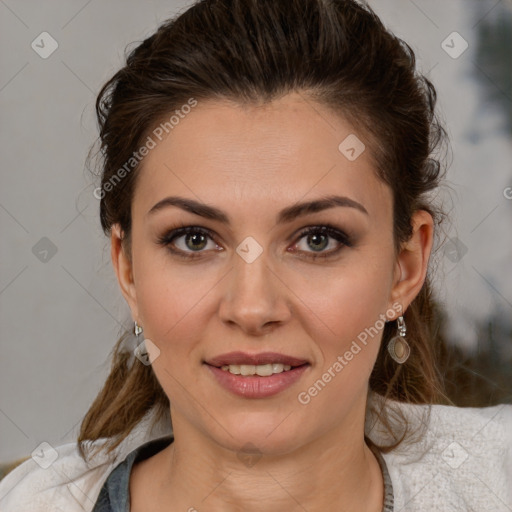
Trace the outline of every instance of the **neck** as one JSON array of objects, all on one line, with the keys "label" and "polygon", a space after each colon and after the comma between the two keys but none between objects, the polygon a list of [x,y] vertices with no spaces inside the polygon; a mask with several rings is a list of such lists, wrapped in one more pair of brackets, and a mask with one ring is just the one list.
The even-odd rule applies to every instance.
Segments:
[{"label": "neck", "polygon": [[312,512],[316,511],[343,510],[373,512],[381,512],[384,494],[382,475],[377,460],[365,443],[362,435],[356,438],[338,430],[331,431],[306,445],[284,455],[242,455],[215,444],[198,432],[180,428],[180,423],[173,421],[175,442],[163,451],[160,460],[157,494],[163,510],[202,510],[230,512],[241,510],[252,512],[264,510],[270,512],[287,510]]}]

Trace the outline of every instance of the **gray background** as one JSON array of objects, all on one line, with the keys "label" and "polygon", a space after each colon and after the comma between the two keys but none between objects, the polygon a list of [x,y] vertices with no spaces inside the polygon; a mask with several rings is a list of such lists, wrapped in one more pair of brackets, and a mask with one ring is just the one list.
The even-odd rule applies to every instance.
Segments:
[{"label": "gray background", "polygon": [[[1,111],[0,264],[0,462],[28,455],[44,440],[54,445],[74,440],[80,421],[102,385],[109,368],[108,355],[123,328],[131,327],[129,312],[119,292],[110,263],[109,244],[99,227],[98,202],[91,193],[97,184],[85,168],[85,158],[98,133],[93,111],[95,97],[102,84],[121,66],[125,45],[148,37],[163,20],[181,10],[191,2],[116,0],[64,1],[0,0],[0,107]],[[492,337],[498,359],[512,358],[510,335],[512,327],[512,200],[506,198],[512,179],[510,50],[512,9],[510,0],[375,0],[370,2],[385,23],[416,50],[420,69],[429,76],[439,90],[440,108],[452,138],[453,162],[448,173],[450,196],[442,195],[452,212],[452,224],[446,228],[447,244],[436,252],[438,298],[446,305],[448,320],[446,335],[451,343],[473,352],[483,349],[481,333],[490,325],[497,334]],[[56,51],[44,60],[30,46],[42,32],[47,32],[59,43]],[[455,30],[468,42],[468,49],[455,60],[440,45]]]}]

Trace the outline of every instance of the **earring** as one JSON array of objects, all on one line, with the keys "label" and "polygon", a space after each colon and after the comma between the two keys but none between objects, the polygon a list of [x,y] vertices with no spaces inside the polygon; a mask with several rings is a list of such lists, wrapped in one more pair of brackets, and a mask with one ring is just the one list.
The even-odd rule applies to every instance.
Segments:
[{"label": "earring", "polygon": [[135,320],[134,325],[134,334],[138,337],[143,331],[142,327],[138,325],[138,324]]},{"label": "earring", "polygon": [[141,361],[146,366],[150,364],[149,357],[144,339],[139,344],[139,335],[143,333],[143,329],[136,321],[134,324],[134,332],[136,336],[137,340],[137,345],[134,351],[135,357]]},{"label": "earring", "polygon": [[406,329],[405,322],[402,314],[397,319],[397,324],[398,334],[393,337],[389,342],[387,348],[390,355],[397,363],[402,364],[407,360],[410,354],[410,347],[405,339]]}]

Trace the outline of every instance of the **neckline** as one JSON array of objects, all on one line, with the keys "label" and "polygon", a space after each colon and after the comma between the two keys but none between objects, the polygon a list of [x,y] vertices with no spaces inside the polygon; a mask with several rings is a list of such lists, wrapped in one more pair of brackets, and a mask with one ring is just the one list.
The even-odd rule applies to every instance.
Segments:
[{"label": "neckline", "polygon": [[151,440],[139,446],[130,452],[123,461],[118,464],[109,474],[101,489],[97,500],[94,507],[91,512],[129,512],[130,508],[129,485],[132,468],[135,463],[146,459],[156,454],[165,448],[175,440],[173,434]]},{"label": "neckline", "polygon": [[[122,462],[118,464],[108,476],[101,489],[99,495],[92,512],[130,512],[129,486],[130,478],[133,466],[137,462],[142,461],[156,454],[171,444],[174,440],[174,435],[169,435],[148,441],[131,451]],[[394,512],[394,496],[392,483],[386,463],[381,453],[377,448],[370,446],[370,448],[376,457],[380,467],[383,476],[384,488],[384,499],[382,512]]]},{"label": "neckline", "polygon": [[394,494],[392,482],[386,463],[384,458],[378,449],[374,446],[370,446],[370,448],[377,459],[382,473],[383,478],[384,490],[384,500],[383,505],[382,512],[394,512]]}]

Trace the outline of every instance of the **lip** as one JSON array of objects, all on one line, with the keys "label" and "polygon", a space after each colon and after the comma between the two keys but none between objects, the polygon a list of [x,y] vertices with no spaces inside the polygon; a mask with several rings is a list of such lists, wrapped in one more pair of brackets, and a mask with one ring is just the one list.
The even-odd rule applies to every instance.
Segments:
[{"label": "lip", "polygon": [[219,368],[224,365],[239,365],[243,364],[250,365],[260,365],[274,363],[278,363],[295,367],[301,366],[309,362],[306,360],[278,353],[270,352],[264,352],[256,354],[251,354],[238,351],[239,352],[232,352],[216,356],[204,362],[213,367]]},{"label": "lip", "polygon": [[304,373],[310,366],[308,363],[283,372],[264,377],[256,375],[252,376],[246,376],[236,375],[206,363],[206,367],[210,370],[217,381],[222,387],[234,394],[246,398],[263,398],[275,395],[287,389],[297,382]]}]

